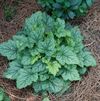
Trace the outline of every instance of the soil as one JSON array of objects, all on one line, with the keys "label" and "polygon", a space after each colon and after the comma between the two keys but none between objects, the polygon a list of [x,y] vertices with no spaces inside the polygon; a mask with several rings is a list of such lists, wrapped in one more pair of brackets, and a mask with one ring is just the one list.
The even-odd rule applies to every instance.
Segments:
[{"label": "soil", "polygon": [[[66,92],[63,96],[59,97],[55,97],[54,95],[50,95],[51,101],[100,101],[100,0],[96,0],[95,4],[93,6],[86,17],[79,18],[73,21],[71,21],[72,24],[77,25],[79,26],[83,35],[85,40],[84,41],[85,46],[88,47],[96,59],[97,61],[97,67],[95,68],[90,68],[87,74],[84,76],[82,81],[74,82],[72,83],[71,92]],[[26,17],[31,15],[32,13],[42,9],[37,4],[35,0],[22,0],[18,5],[16,14],[11,21],[7,22],[4,18],[3,10],[2,9],[2,5],[0,4],[0,43],[1,43],[11,38],[17,31],[21,29],[23,24]],[[39,96],[33,96],[31,88],[28,87],[28,88],[20,90],[16,89],[15,82],[15,81],[8,80],[3,78],[2,75],[8,65],[8,62],[6,58],[0,56],[0,86],[4,88],[5,89],[7,94],[10,96],[11,100],[12,101],[41,101],[41,97]],[[13,0],[9,0],[7,1],[12,1],[13,3]],[[1,4],[2,1],[0,1]]]}]

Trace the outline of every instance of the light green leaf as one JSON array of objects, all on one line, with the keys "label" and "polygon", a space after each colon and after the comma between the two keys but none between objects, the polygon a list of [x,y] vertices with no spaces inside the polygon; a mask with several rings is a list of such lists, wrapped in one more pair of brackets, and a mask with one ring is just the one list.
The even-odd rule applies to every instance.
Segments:
[{"label": "light green leaf", "polygon": [[46,97],[41,101],[50,101],[48,97]]},{"label": "light green leaf", "polygon": [[22,69],[19,71],[19,76],[17,78],[17,88],[21,89],[26,87],[32,84],[32,82],[36,82],[38,79],[38,74],[36,73],[32,73],[32,71],[29,71]]},{"label": "light green leaf", "polygon": [[16,58],[17,54],[17,50],[16,43],[14,41],[10,40],[1,44],[0,45],[0,54],[7,57],[9,60],[12,60]]},{"label": "light green leaf", "polygon": [[56,58],[59,62],[60,63],[63,65],[65,65],[65,63],[68,64],[79,64],[79,62],[78,58],[74,52],[72,51],[71,50],[69,47],[61,46],[61,48],[59,52],[57,54]]},{"label": "light green leaf", "polygon": [[34,55],[31,59],[31,64],[34,64],[37,60],[38,62],[39,57],[40,58],[42,57],[39,55],[35,56]]},{"label": "light green leaf", "polygon": [[46,68],[47,68],[49,72],[55,76],[57,76],[55,75],[59,72],[59,68],[61,68],[61,65],[56,61],[52,62],[53,63],[50,62],[48,63]]}]

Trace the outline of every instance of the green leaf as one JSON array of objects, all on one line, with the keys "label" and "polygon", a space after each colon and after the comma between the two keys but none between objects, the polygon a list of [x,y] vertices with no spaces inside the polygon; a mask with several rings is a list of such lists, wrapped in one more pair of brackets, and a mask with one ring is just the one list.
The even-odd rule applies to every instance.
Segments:
[{"label": "green leaf", "polygon": [[59,62],[60,63],[63,65],[65,65],[65,63],[68,64],[79,64],[79,62],[78,58],[74,52],[72,51],[71,50],[69,47],[61,46],[61,48],[59,52],[57,54],[56,58]]},{"label": "green leaf", "polygon": [[8,78],[9,79],[13,79],[13,80],[17,78],[19,74],[19,70],[23,67],[18,61],[12,61],[11,63],[10,61],[9,67],[4,73],[4,77]]},{"label": "green leaf", "polygon": [[70,11],[68,13],[69,18],[73,19],[75,16],[76,16],[74,12]]},{"label": "green leaf", "polygon": [[22,69],[19,71],[19,76],[17,78],[17,88],[21,89],[26,87],[32,84],[32,82],[36,82],[38,79],[38,74],[36,73],[32,73],[31,69],[30,71],[29,71]]},{"label": "green leaf", "polygon": [[35,91],[35,92],[39,93],[37,92],[43,91],[47,91],[51,93],[56,93],[60,92],[63,88],[65,83],[64,82],[63,80],[58,78],[53,78],[55,79],[51,79],[50,81],[45,80],[47,81],[33,83],[33,87]]},{"label": "green leaf", "polygon": [[3,101],[4,97],[4,91],[0,86],[0,101]]},{"label": "green leaf", "polygon": [[55,30],[54,34],[59,38],[67,36],[68,33],[65,29],[65,21],[58,18],[56,22],[55,23],[55,28],[54,26]]},{"label": "green leaf", "polygon": [[86,2],[89,8],[90,7],[91,7],[93,3],[94,0],[86,0]]},{"label": "green leaf", "polygon": [[9,97],[9,96],[6,95],[4,90],[0,87],[0,101],[11,101]]},{"label": "green leaf", "polygon": [[82,36],[79,28],[78,27],[78,26],[75,27],[71,29],[72,36],[74,40],[76,43],[81,42],[82,42],[83,38],[83,36]]},{"label": "green leaf", "polygon": [[41,41],[43,40],[43,33],[45,32],[41,32],[41,29],[39,29],[30,33],[28,38],[30,43],[34,45],[34,43],[37,44]]},{"label": "green leaf", "polygon": [[39,75],[40,81],[44,81],[48,79],[49,79],[49,75],[48,74],[44,74],[42,75],[43,74]]},{"label": "green leaf", "polygon": [[61,68],[61,65],[56,61],[52,62],[53,63],[50,62],[48,63],[46,68],[50,71],[49,72],[55,76],[57,76],[55,75],[59,72],[59,68]]},{"label": "green leaf", "polygon": [[16,35],[14,36],[13,37],[13,41],[15,42],[18,49],[20,51],[24,50],[27,46],[28,48],[28,42],[27,37],[26,37],[23,35]]},{"label": "green leaf", "polygon": [[42,91],[47,91],[49,86],[49,82],[47,81],[43,81],[41,82],[35,82],[33,83],[33,87],[36,93],[38,93]]},{"label": "green leaf", "polygon": [[55,41],[53,37],[53,35],[51,35],[47,38],[46,39],[44,42],[40,42],[38,46],[38,51],[41,53],[45,53],[47,57],[48,56],[54,55],[53,54],[55,51]]},{"label": "green leaf", "polygon": [[84,65],[87,67],[91,66],[95,67],[96,65],[96,61],[93,56],[92,56],[90,52],[84,52],[84,58],[83,56],[84,60]]},{"label": "green leaf", "polygon": [[64,81],[62,79],[58,78],[54,77],[56,78],[50,80],[49,85],[48,91],[51,93],[57,93],[61,91],[63,89],[64,85]]},{"label": "green leaf", "polygon": [[64,80],[68,80],[73,81],[81,80],[80,76],[76,68],[76,66],[72,65],[68,65],[67,67],[66,65],[66,69],[63,73],[62,76]]},{"label": "green leaf", "polygon": [[50,101],[48,97],[46,97],[41,101]]},{"label": "green leaf", "polygon": [[38,48],[33,48],[35,49],[31,49],[29,50],[31,54],[33,57],[39,55]]},{"label": "green leaf", "polygon": [[81,75],[85,74],[87,70],[87,68],[83,68],[79,67],[77,69]]},{"label": "green leaf", "polygon": [[39,55],[35,56],[34,55],[31,59],[31,64],[34,64],[37,60],[38,62],[39,57],[40,58],[42,57]]},{"label": "green leaf", "polygon": [[21,64],[26,65],[30,65],[31,63],[31,56],[27,54],[28,55],[25,55],[22,57]]},{"label": "green leaf", "polygon": [[88,11],[88,10],[92,5],[94,0],[51,0],[53,1],[49,0],[38,0],[40,5],[43,7],[44,7],[45,11],[51,15],[55,18],[62,18],[66,20],[67,18],[67,20],[71,19],[75,19],[73,18],[78,17],[86,15],[86,14]]},{"label": "green leaf", "polygon": [[4,100],[2,101],[11,101],[9,97],[10,96],[5,95]]},{"label": "green leaf", "polygon": [[32,67],[32,72],[36,73],[40,72],[45,71],[46,67],[46,65],[40,61],[37,61]]},{"label": "green leaf", "polygon": [[17,48],[15,42],[11,40],[8,40],[8,41],[1,44],[0,45],[0,54],[7,57],[9,60],[12,60],[16,58],[17,54]]}]

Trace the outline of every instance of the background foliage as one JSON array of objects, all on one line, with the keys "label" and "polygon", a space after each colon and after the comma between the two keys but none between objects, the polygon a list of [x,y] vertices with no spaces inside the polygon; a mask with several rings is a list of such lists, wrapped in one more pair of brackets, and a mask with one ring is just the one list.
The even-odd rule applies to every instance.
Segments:
[{"label": "background foliage", "polygon": [[83,16],[87,13],[89,9],[92,5],[93,4],[93,0],[38,0],[38,2],[43,8],[44,6],[44,8],[48,13],[49,14],[54,16],[55,17],[60,17],[66,19],[73,19],[75,17]]}]

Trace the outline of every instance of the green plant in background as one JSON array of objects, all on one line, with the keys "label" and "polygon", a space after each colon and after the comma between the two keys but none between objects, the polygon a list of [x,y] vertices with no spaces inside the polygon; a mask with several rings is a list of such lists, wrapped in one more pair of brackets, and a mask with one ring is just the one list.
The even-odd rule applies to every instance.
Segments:
[{"label": "green plant in background", "polygon": [[0,101],[11,101],[9,97],[6,95],[4,90],[0,87]]},{"label": "green plant in background", "polygon": [[[40,12],[37,12],[25,20],[25,23],[23,29],[19,32],[16,33],[11,39],[6,42],[0,44],[0,54],[7,57],[9,61],[9,66],[7,70],[5,71],[4,76],[5,77],[9,79],[16,80],[16,84],[18,89],[21,89],[26,87],[32,85],[33,88],[35,93],[40,94],[48,93],[59,94],[63,94],[69,87],[71,82],[73,81],[77,81],[82,79],[81,75],[82,75],[87,72],[88,67],[92,66],[96,66],[96,62],[92,55],[91,54],[85,47],[82,42],[83,38],[78,27],[72,27],[72,26],[68,24],[66,25],[64,20],[60,20],[62,19],[58,18],[55,20],[51,17],[44,13]],[[43,100],[45,101],[45,99],[49,99],[47,97]]]},{"label": "green plant in background", "polygon": [[17,11],[17,7],[19,3],[23,1],[24,0],[2,0],[1,6],[2,6],[4,13],[4,17],[6,21],[11,21],[15,15]]},{"label": "green plant in background", "polygon": [[14,16],[16,12],[16,9],[14,7],[7,5],[5,5],[4,8],[4,16],[7,21],[10,21]]},{"label": "green plant in background", "polygon": [[49,14],[54,16],[55,17],[60,17],[66,19],[74,19],[72,18],[81,16],[85,15],[88,11],[89,9],[92,5],[94,0],[38,0],[38,3],[44,7],[44,8],[48,13]]}]

